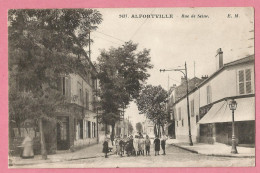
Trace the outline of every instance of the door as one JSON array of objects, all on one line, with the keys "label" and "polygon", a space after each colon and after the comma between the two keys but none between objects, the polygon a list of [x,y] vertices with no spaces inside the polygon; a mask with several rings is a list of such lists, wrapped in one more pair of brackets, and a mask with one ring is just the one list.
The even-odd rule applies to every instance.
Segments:
[{"label": "door", "polygon": [[57,119],[61,122],[57,123],[57,149],[60,150],[65,150],[69,149],[69,122],[68,117],[61,117]]}]

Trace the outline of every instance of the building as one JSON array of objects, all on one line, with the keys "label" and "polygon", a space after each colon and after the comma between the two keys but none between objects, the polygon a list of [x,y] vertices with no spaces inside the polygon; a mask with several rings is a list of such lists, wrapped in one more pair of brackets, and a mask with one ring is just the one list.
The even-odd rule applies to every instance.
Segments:
[{"label": "building", "polygon": [[151,120],[150,121],[147,117],[143,123],[143,132],[144,134],[149,136],[150,138],[154,138],[155,137],[154,130],[154,124]]},{"label": "building", "polygon": [[[98,87],[98,82],[96,78],[97,73],[95,67],[87,56],[80,57],[85,64],[78,69],[76,74],[71,74],[65,75],[61,74],[58,78],[57,85],[58,91],[65,97],[65,101],[63,105],[58,107],[55,111],[55,117],[56,121],[53,120],[49,121],[43,120],[43,129],[46,146],[48,154],[56,153],[56,150],[63,150],[74,149],[78,147],[82,147],[97,143],[98,130],[97,118],[96,120],[97,111],[95,103],[97,100],[96,92]],[[36,123],[32,120],[26,120],[21,123],[20,128],[10,122],[9,130],[11,135],[10,135],[9,149],[19,153],[17,146],[21,145],[22,141],[27,134],[34,138],[34,148],[35,154],[40,154],[40,141],[39,128],[35,125]]]},{"label": "building", "polygon": [[[249,56],[229,63],[223,64],[223,53],[220,48],[216,57],[217,61],[216,70],[211,76],[204,78],[204,80],[188,93],[190,104],[190,115],[191,133],[193,142],[213,143],[218,142],[227,144],[231,144],[231,134],[232,132],[231,127],[232,115],[228,105],[230,100],[235,99],[237,103],[237,108],[235,111],[235,119],[236,125],[235,132],[238,144],[254,144],[255,140],[255,106],[254,61],[254,55]],[[188,126],[187,105],[186,94],[182,97],[175,100],[171,104],[172,113],[175,121],[175,128],[176,138],[181,141],[188,141]]]},{"label": "building", "polygon": [[[179,128],[179,124],[177,124],[174,122],[178,120],[178,117],[174,116],[174,113],[176,113],[176,108],[174,105],[177,101],[186,96],[187,92],[187,84],[185,80],[185,78],[181,78],[181,84],[178,86],[174,85],[171,87],[167,105],[167,110],[169,117],[168,123],[167,123],[166,127],[166,131],[167,135],[171,138],[176,138],[175,126],[178,125]],[[204,79],[199,79],[198,77],[194,77],[194,78],[188,80],[188,90],[189,92],[195,89],[203,80]]]},{"label": "building", "polygon": [[95,71],[92,66],[92,71],[86,76],[82,76],[78,74],[71,74],[61,77],[59,84],[61,86],[60,90],[66,98],[67,104],[58,109],[57,118],[61,123],[57,123],[57,149],[60,150],[69,149],[71,146],[76,147],[84,146],[93,144],[97,142],[97,121],[96,116],[97,114],[94,103],[96,98],[95,93],[96,88],[97,90],[97,82],[95,78],[93,78]]}]

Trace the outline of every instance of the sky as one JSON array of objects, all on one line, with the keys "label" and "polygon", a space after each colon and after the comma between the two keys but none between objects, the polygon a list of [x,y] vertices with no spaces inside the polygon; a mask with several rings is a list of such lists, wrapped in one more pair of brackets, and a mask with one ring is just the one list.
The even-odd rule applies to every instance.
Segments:
[{"label": "sky", "polygon": [[[138,51],[145,48],[150,49],[151,62],[155,67],[147,72],[151,75],[146,84],[160,85],[167,90],[170,85],[179,84],[182,76],[180,72],[160,72],[159,69],[164,69],[183,68],[186,61],[188,72],[188,78],[199,77],[203,75],[210,75],[216,71],[216,51],[220,48],[223,50],[224,64],[244,57],[248,55],[254,54],[254,8],[221,8],[116,8],[98,9],[103,16],[103,22],[99,25],[97,31],[91,32],[91,38],[95,41],[91,46],[91,60],[95,62],[102,49],[107,50],[112,47],[118,47],[131,40],[135,43],[138,43]],[[126,110],[125,114],[135,126],[137,122],[146,120],[144,116],[139,114],[136,104],[133,101]],[[154,14],[171,16],[171,18],[146,18],[150,14]],[[183,14],[188,18],[182,18]],[[204,17],[199,19],[199,15]],[[193,19],[192,15],[196,16]],[[137,18],[134,16],[141,16]]]}]

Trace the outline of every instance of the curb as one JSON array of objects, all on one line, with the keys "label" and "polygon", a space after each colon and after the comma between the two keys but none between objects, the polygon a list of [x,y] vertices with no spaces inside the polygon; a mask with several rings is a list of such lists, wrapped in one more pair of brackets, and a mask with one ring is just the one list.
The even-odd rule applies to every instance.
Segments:
[{"label": "curb", "polygon": [[199,154],[198,151],[194,150],[184,147],[181,146],[176,144],[170,144],[174,146],[182,149],[193,153]]},{"label": "curb", "polygon": [[201,153],[195,150],[187,148],[188,147],[183,147],[179,145],[171,143],[173,144],[170,144],[174,146],[190,152],[203,155],[209,156],[224,157],[240,158],[255,158],[255,156],[247,156],[249,155],[245,156],[233,155],[217,154],[209,154]]},{"label": "curb", "polygon": [[[96,158],[103,157],[105,156],[92,156],[88,157],[75,158],[69,159],[64,159],[53,161],[50,160],[44,161],[44,159],[42,163],[23,163],[17,164],[13,163],[12,165],[9,165],[9,169],[10,168],[17,166],[20,166],[33,165],[41,164],[46,163],[55,163],[67,161],[82,160]],[[108,154],[108,156],[115,155],[113,154]]]}]

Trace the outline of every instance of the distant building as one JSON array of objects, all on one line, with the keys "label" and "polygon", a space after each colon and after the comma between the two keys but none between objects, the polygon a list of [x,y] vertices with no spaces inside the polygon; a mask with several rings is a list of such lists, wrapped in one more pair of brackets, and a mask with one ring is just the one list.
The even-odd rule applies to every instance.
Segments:
[{"label": "distant building", "polygon": [[146,119],[143,123],[143,132],[144,134],[149,136],[150,138],[154,138],[155,137],[154,132],[154,123],[150,120],[146,118]]}]

